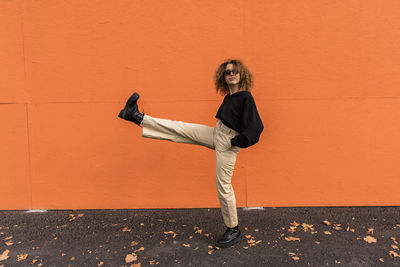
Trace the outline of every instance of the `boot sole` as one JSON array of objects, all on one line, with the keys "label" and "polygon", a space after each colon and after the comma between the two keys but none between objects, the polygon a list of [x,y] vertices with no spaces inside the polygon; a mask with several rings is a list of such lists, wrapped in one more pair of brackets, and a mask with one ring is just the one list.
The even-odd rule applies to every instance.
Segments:
[{"label": "boot sole", "polygon": [[226,248],[230,247],[239,242],[242,240],[242,236],[240,236],[230,242],[225,244],[218,244],[218,242],[215,246],[222,248]]}]

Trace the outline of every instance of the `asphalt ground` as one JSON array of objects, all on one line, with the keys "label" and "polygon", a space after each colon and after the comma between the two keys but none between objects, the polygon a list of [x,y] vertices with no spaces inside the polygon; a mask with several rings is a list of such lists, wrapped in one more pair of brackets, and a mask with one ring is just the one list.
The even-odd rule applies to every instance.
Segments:
[{"label": "asphalt ground", "polygon": [[218,249],[213,246],[215,242],[225,231],[219,209],[119,210],[52,210],[44,212],[10,211],[0,211],[0,266],[400,266],[400,244],[400,207],[301,207],[291,208],[238,209],[239,225],[242,232],[243,240],[232,247],[224,249]]}]

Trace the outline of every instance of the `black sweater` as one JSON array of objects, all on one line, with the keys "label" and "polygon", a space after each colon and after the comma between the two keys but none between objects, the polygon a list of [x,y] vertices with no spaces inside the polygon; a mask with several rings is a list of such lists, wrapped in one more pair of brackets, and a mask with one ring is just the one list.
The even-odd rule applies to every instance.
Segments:
[{"label": "black sweater", "polygon": [[246,91],[241,91],[231,95],[230,94],[226,95],[217,113],[216,118],[220,119],[225,125],[232,129],[236,130],[240,134],[231,139],[231,145],[243,148],[248,147],[258,142],[260,135],[264,128],[253,98],[250,92]]}]

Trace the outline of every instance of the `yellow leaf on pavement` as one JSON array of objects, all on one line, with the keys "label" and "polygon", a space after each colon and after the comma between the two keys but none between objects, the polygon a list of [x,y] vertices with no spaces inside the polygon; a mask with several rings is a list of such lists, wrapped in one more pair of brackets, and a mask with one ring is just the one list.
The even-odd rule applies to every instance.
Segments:
[{"label": "yellow leaf on pavement", "polygon": [[300,238],[298,238],[290,236],[291,237],[285,237],[285,240],[290,241],[300,241]]},{"label": "yellow leaf on pavement", "polygon": [[143,251],[144,249],[144,247],[140,247],[140,248],[134,251],[134,252]]},{"label": "yellow leaf on pavement", "polygon": [[17,255],[17,261],[21,261],[26,259],[28,256],[28,254],[24,253],[26,254]]},{"label": "yellow leaf on pavement", "polygon": [[369,236],[367,236],[364,238],[363,238],[366,242],[371,243],[376,243],[376,238],[373,237],[368,235]]},{"label": "yellow leaf on pavement", "polygon": [[129,254],[127,254],[125,258],[125,262],[128,263],[130,263],[134,261],[137,261],[137,255]]},{"label": "yellow leaf on pavement", "polygon": [[0,261],[7,259],[9,256],[8,255],[10,251],[7,249],[1,254],[0,255]]},{"label": "yellow leaf on pavement", "polygon": [[313,225],[310,225],[304,222],[303,221],[302,225],[304,232],[308,231],[309,230],[314,230]]},{"label": "yellow leaf on pavement", "polygon": [[177,234],[172,231],[167,231],[169,232],[164,232],[164,234],[173,234],[173,238],[175,238]]}]

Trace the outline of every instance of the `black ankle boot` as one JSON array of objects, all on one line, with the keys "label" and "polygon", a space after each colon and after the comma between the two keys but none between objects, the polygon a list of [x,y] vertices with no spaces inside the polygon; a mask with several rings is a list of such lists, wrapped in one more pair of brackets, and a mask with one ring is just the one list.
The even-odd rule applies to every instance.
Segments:
[{"label": "black ankle boot", "polygon": [[120,111],[118,117],[132,122],[140,126],[143,120],[144,114],[145,113],[140,113],[138,109],[137,102],[140,96],[136,91],[127,101],[124,109]]},{"label": "black ankle boot", "polygon": [[224,248],[229,247],[235,244],[241,240],[241,236],[240,235],[241,233],[237,226],[233,228],[227,228],[223,236],[216,244],[217,247]]}]

